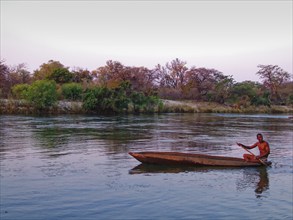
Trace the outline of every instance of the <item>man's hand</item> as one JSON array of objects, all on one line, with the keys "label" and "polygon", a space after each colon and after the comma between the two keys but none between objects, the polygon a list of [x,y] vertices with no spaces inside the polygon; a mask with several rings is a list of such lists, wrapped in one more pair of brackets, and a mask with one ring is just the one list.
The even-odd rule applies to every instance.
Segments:
[{"label": "man's hand", "polygon": [[237,142],[236,144],[239,146],[244,147],[243,144]]}]

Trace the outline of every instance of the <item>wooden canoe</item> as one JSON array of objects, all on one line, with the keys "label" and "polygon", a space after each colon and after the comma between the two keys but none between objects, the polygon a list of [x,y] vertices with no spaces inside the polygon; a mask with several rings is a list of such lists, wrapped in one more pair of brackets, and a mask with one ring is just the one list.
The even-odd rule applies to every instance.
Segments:
[{"label": "wooden canoe", "polygon": [[248,162],[241,158],[229,157],[219,156],[215,156],[200,154],[183,153],[177,152],[129,152],[130,155],[142,163],[152,164],[171,165],[175,165],[198,166],[212,166],[235,167],[239,167],[260,166],[264,166],[261,162]]}]

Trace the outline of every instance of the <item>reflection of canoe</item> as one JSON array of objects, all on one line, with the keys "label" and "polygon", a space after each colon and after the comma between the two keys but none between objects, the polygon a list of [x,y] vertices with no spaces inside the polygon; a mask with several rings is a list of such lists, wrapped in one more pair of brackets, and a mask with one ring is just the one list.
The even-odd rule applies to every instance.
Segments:
[{"label": "reflection of canoe", "polygon": [[[165,173],[180,173],[185,172],[183,173],[190,172],[200,172],[204,173],[208,172],[212,170],[219,169],[219,170],[226,169],[224,170],[228,169],[227,167],[223,167],[219,166],[215,167],[201,166],[172,166],[166,165],[150,164],[142,163],[133,168],[129,171],[129,174],[146,174]],[[229,169],[236,169],[236,167],[229,167]]]},{"label": "reflection of canoe", "polygon": [[243,159],[231,157],[215,156],[200,154],[183,153],[175,152],[139,152],[133,153],[135,152],[130,152],[129,154],[139,161],[143,163],[154,164],[178,165],[199,166],[212,166],[235,167],[257,166],[261,166],[264,164],[253,162],[248,162]]},{"label": "reflection of canoe", "polygon": [[193,167],[187,166],[189,167],[183,166],[167,166],[163,165],[145,164],[139,164],[139,165],[133,168],[129,171],[129,174],[141,174],[160,173],[176,173],[193,171],[197,169],[201,169],[198,167]]}]

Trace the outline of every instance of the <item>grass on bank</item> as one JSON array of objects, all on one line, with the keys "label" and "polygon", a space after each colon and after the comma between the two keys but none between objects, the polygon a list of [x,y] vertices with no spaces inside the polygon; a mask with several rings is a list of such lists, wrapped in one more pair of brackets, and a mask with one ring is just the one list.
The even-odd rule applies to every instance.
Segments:
[{"label": "grass on bank", "polygon": [[[267,106],[246,106],[246,107],[234,105],[222,105],[217,103],[209,102],[182,101],[181,101],[162,100],[162,104],[156,108],[152,109],[151,113],[264,113],[262,114],[269,113],[278,113],[280,114],[285,113],[289,114],[293,113],[293,105],[289,106],[273,105],[269,107]],[[0,99],[0,114],[22,114],[29,115],[46,113],[47,114],[96,114],[95,112],[91,112],[87,111],[83,108],[83,103],[76,101],[59,101],[53,106],[45,110],[39,110],[32,106],[29,102],[25,100],[5,99]],[[125,110],[123,113],[149,113],[145,110],[141,109],[141,111],[139,112],[136,111],[133,106],[129,106],[126,112]]]}]

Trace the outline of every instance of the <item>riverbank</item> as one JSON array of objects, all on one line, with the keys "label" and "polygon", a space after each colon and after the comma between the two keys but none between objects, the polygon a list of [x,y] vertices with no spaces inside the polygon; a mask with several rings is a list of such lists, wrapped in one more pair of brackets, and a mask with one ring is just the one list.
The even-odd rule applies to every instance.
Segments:
[{"label": "riverbank", "polygon": [[58,101],[56,105],[49,108],[45,110],[39,110],[35,108],[28,102],[24,100],[4,99],[0,99],[0,114],[22,114],[26,115],[45,114],[84,114],[86,113],[84,109],[82,107],[82,102],[80,102]]},{"label": "riverbank", "polygon": [[[293,113],[293,106],[287,106],[273,105],[269,107],[267,106],[245,106],[247,107],[236,105],[227,105],[210,102],[183,101],[166,100],[162,100],[163,104],[162,108],[155,111],[155,113],[285,113],[289,114]],[[25,100],[1,99],[0,102],[0,114],[22,114],[26,115],[43,114],[89,114],[82,107],[82,102],[58,101],[56,105],[46,110],[41,111],[36,109]],[[126,113],[133,113],[130,107],[130,110]]]},{"label": "riverbank", "polygon": [[163,101],[164,105],[164,108],[166,112],[185,112],[208,113],[289,113],[293,113],[293,106],[289,106],[273,105],[269,107],[270,106],[240,106],[236,104],[221,104],[213,102],[207,102],[185,101],[181,101],[165,100]]}]

